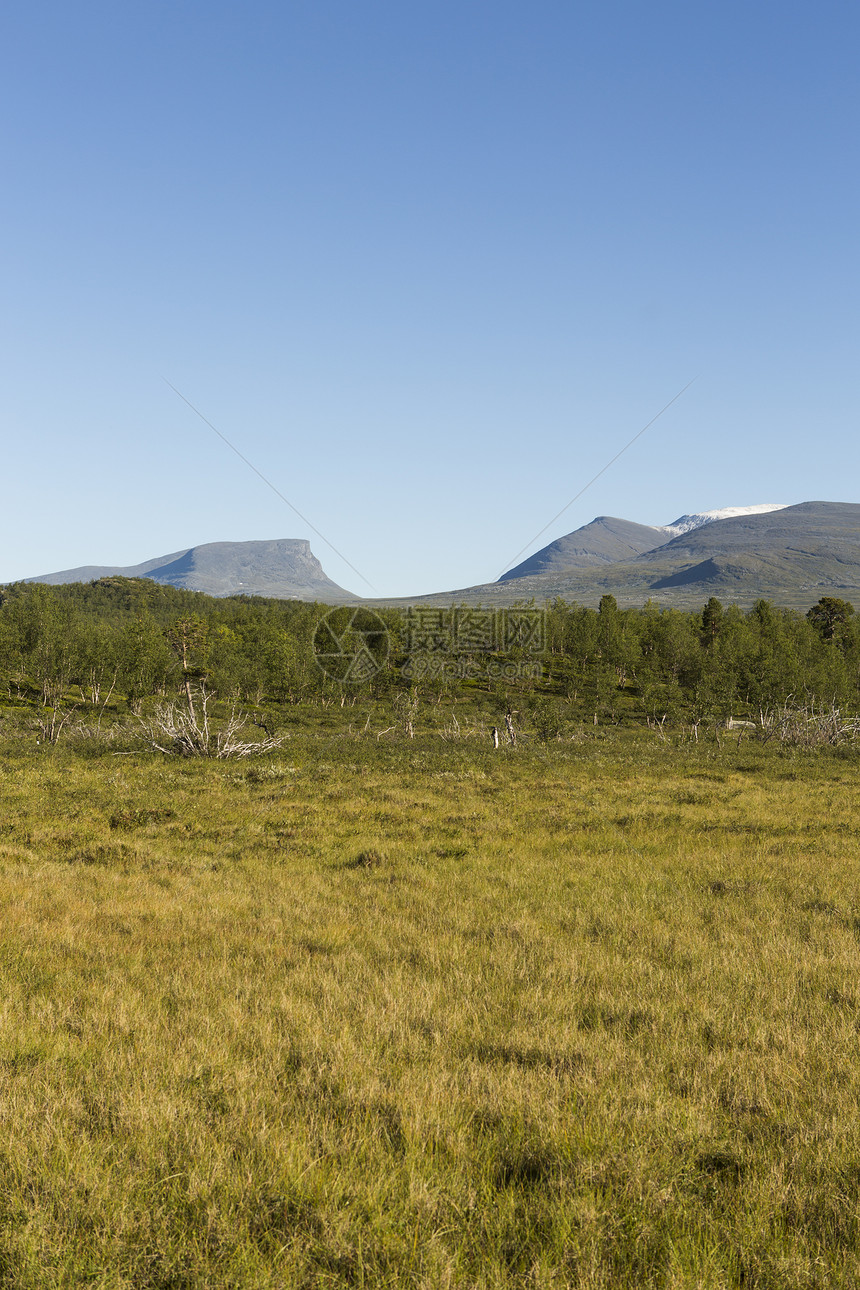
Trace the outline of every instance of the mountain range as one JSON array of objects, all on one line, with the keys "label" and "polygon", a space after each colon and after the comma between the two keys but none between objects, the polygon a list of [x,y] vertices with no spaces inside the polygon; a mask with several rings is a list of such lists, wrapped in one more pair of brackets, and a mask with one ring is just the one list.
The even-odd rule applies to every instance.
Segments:
[{"label": "mountain range", "polygon": [[539,603],[557,598],[595,606],[603,594],[612,593],[620,605],[641,605],[648,599],[662,606],[697,609],[711,596],[748,608],[761,597],[787,607],[806,609],[822,596],[860,597],[860,504],[816,501],[789,506],[765,504],[688,514],[665,526],[651,526],[605,515],[552,542],[492,583],[410,597],[362,600],[328,578],[306,541],[295,539],[204,544],[128,567],[87,566],[28,579],[51,584],[93,581],[106,576],[144,577],[220,597],[241,594],[320,601],[324,603],[506,605],[532,599]]},{"label": "mountain range", "polygon": [[660,547],[673,538],[716,521],[743,516],[768,513],[787,508],[777,504],[760,504],[748,507],[732,507],[685,515],[666,526],[647,526],[613,517],[601,516],[579,529],[553,542],[501,576],[500,582],[537,574],[560,572],[574,568],[587,568],[627,560]]},{"label": "mountain range", "polygon": [[586,605],[596,605],[603,594],[613,594],[620,605],[642,605],[648,598],[659,605],[690,609],[700,607],[710,596],[747,608],[763,597],[786,607],[806,609],[825,594],[845,598],[860,596],[860,504],[814,501],[796,505],[738,508],[683,517],[672,525],[652,527],[604,516],[544,548],[497,582],[438,595],[412,598],[418,603],[510,604],[514,599],[542,602],[556,597]]}]

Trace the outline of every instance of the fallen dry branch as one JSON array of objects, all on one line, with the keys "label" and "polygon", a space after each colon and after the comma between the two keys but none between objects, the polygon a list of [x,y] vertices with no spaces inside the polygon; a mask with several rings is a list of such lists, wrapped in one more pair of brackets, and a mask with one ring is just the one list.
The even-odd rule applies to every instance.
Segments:
[{"label": "fallen dry branch", "polygon": [[774,738],[779,742],[802,747],[832,746],[856,740],[860,732],[860,718],[845,716],[835,703],[827,707],[816,707],[814,700],[804,704],[792,704],[790,700],[781,706],[761,712],[761,729],[764,743]]},{"label": "fallen dry branch", "polygon": [[268,753],[280,747],[285,742],[286,736],[268,736],[263,739],[249,740],[242,737],[247,729],[249,718],[234,704],[226,720],[217,722],[209,712],[213,695],[202,684],[195,695],[189,698],[187,705],[174,702],[161,705],[149,719],[141,721],[145,737],[153,750],[169,755],[208,757],[219,759],[237,758]]}]

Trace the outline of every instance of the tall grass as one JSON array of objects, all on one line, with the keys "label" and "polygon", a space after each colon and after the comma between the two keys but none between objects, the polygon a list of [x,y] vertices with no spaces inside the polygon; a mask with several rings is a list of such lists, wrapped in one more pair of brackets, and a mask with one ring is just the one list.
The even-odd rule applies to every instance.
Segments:
[{"label": "tall grass", "polygon": [[297,737],[270,759],[235,765],[9,746],[0,771],[0,980],[0,1286],[192,1287],[225,1286],[848,1287],[860,1278],[860,1152],[858,812],[855,759],[747,746],[684,748],[618,736],[497,751],[478,741],[381,740]]}]

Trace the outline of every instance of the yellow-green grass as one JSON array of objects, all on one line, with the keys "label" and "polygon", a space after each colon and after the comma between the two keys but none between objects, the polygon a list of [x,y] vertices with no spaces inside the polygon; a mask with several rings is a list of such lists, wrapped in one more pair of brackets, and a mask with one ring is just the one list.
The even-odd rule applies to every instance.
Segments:
[{"label": "yellow-green grass", "polygon": [[856,760],[731,745],[720,750],[607,740],[503,750],[407,740],[387,748],[371,738],[296,745],[261,763],[186,763],[144,756],[79,757],[60,748],[25,754],[11,747],[0,769],[0,1286],[849,1287],[860,1281],[860,902]]}]

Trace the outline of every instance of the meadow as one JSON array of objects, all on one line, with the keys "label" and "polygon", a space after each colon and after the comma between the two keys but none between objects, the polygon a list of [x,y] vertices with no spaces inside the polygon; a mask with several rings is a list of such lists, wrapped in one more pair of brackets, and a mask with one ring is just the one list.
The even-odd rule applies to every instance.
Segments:
[{"label": "meadow", "polygon": [[276,753],[241,761],[165,757],[137,747],[68,738],[45,747],[24,731],[7,732],[0,749],[0,974],[0,1287],[257,1287],[850,1287],[860,1282],[860,1030],[857,754],[849,747],[813,749],[592,725],[494,750],[485,732],[391,729],[342,712],[295,726]]}]

